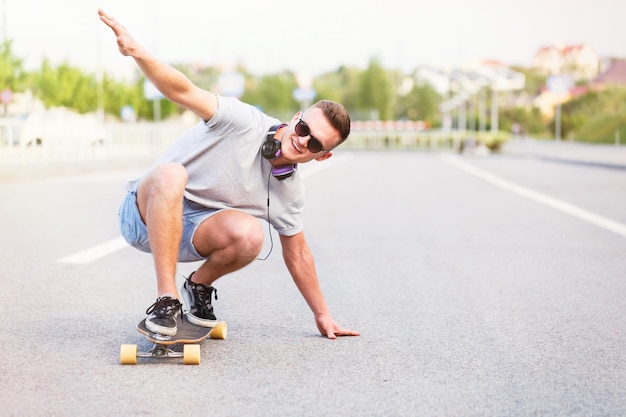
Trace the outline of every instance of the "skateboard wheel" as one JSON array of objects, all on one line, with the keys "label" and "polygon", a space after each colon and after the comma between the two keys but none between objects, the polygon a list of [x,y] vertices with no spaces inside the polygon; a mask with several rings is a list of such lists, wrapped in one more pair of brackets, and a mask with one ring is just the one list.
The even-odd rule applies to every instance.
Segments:
[{"label": "skateboard wheel", "polygon": [[213,339],[226,339],[227,335],[227,326],[226,322],[218,322],[215,327],[211,330],[210,334],[210,338]]},{"label": "skateboard wheel", "polygon": [[122,344],[120,351],[120,363],[123,365],[137,365],[137,345],[129,344]]},{"label": "skateboard wheel", "polygon": [[183,363],[186,365],[200,365],[200,345],[196,344],[186,344],[183,348]]}]

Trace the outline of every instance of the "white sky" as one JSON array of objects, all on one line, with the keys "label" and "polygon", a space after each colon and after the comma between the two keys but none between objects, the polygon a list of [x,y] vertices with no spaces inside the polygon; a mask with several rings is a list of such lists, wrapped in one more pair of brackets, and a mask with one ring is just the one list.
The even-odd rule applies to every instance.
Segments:
[{"label": "white sky", "polygon": [[386,68],[413,69],[417,66],[456,67],[470,59],[497,59],[510,64],[530,66],[532,57],[538,48],[560,42],[567,44],[587,43],[601,56],[609,55],[626,57],[626,0],[431,0],[427,1],[397,0],[312,0],[306,1],[260,0],[0,0],[3,29],[0,33],[13,41],[13,52],[24,60],[28,70],[37,69],[45,56],[55,64],[65,61],[92,71],[100,67],[107,71],[129,71],[135,67],[132,60],[119,55],[113,33],[99,21],[96,10],[100,7],[112,14],[161,59],[171,62],[196,62],[208,65],[223,63],[243,63],[252,73],[261,74],[287,69],[312,75],[334,70],[341,64],[365,68],[370,58],[379,57]]}]

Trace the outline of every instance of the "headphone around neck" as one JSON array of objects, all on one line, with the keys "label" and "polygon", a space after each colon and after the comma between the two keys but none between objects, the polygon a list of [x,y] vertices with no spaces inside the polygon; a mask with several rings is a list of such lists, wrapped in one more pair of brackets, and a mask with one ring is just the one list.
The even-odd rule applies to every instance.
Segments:
[{"label": "headphone around neck", "polygon": [[281,142],[275,138],[276,132],[281,128],[288,125],[282,123],[273,126],[269,129],[261,150],[262,156],[272,162],[272,175],[279,180],[283,180],[292,176],[297,167],[297,164],[293,164],[278,166],[274,166],[274,160],[280,156],[281,152],[280,150]]}]

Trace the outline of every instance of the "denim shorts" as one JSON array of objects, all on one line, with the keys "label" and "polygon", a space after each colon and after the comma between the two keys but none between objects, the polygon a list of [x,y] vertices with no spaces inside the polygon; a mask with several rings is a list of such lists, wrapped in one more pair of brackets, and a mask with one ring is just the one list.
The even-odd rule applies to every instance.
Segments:
[{"label": "denim shorts", "polygon": [[[137,204],[137,199],[136,194],[137,184],[135,184],[127,194],[122,203],[119,210],[119,215],[120,229],[123,236],[129,245],[144,252],[151,252],[146,225],[141,218]],[[184,198],[183,205],[183,215],[182,219],[183,227],[183,235],[180,243],[178,257],[178,262],[189,262],[200,261],[206,259],[197,252],[193,244],[193,238],[197,229],[202,222],[221,210],[215,209],[210,209]]]}]

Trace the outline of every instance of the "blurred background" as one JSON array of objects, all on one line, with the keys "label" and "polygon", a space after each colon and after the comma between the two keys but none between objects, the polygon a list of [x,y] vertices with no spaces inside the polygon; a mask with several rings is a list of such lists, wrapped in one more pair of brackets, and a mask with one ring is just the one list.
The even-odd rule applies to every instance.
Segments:
[{"label": "blurred background", "polygon": [[122,162],[139,157],[151,159],[199,119],[166,100],[143,77],[131,59],[120,55],[112,32],[97,17],[98,7],[114,15],[154,54],[182,71],[201,87],[251,103],[271,115],[284,119],[320,98],[339,101],[347,107],[353,119],[352,136],[345,146],[358,149],[448,149],[461,152],[471,149],[484,153],[497,151],[511,140],[527,138],[621,145],[626,138],[626,32],[621,21],[626,4],[613,0],[559,2],[555,0],[516,2],[488,0],[446,0],[425,3],[321,0],[309,3],[239,0],[226,2],[121,0],[83,1],[1,0],[0,89],[0,163],[6,175],[19,167],[71,162]]}]

